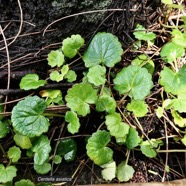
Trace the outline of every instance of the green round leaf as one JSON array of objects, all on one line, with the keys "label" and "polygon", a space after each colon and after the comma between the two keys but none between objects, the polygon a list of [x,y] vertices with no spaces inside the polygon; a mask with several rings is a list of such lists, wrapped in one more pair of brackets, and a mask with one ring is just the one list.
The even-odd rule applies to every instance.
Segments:
[{"label": "green round leaf", "polygon": [[78,118],[76,113],[72,111],[67,111],[65,115],[65,121],[69,122],[68,127],[67,125],[68,131],[69,132],[73,134],[77,133],[78,132],[80,127],[79,118]]},{"label": "green round leaf", "polygon": [[171,106],[180,113],[186,112],[186,95],[184,94],[178,94],[178,98],[172,99],[171,102]]},{"label": "green round leaf", "polygon": [[158,145],[162,145],[162,141],[161,140],[151,139],[150,143],[149,141],[144,141],[140,144],[141,148],[140,148],[143,154],[146,155],[146,156],[151,158],[156,157],[157,154],[156,149],[160,146]]},{"label": "green round leaf", "polygon": [[15,166],[9,166],[5,168],[3,164],[0,164],[0,183],[5,183],[13,180],[13,179],[16,175],[17,170]]},{"label": "green round leaf", "polygon": [[18,161],[21,157],[21,151],[19,147],[14,146],[10,148],[9,147],[8,153],[7,153],[10,160],[11,158],[12,162],[18,162]]},{"label": "green round leaf", "polygon": [[138,56],[133,60],[132,60],[131,64],[135,66],[139,66],[147,69],[150,74],[153,74],[155,66],[153,61],[146,55],[144,54],[142,54]]},{"label": "green round leaf", "polygon": [[67,139],[65,139],[61,140],[59,144],[58,145],[56,153],[57,154],[63,157],[64,157],[65,161],[69,162],[74,160],[75,156],[76,158],[77,145],[75,141],[73,139],[69,138]]},{"label": "green round leaf", "polygon": [[141,149],[142,153],[148,157],[153,158],[154,156],[155,158],[157,154],[156,150],[154,150],[152,145],[147,141],[143,142],[141,144]]},{"label": "green round leaf", "polygon": [[51,169],[51,164],[49,163],[45,163],[41,165],[35,164],[34,165],[34,170],[39,174],[47,174]]},{"label": "green round leaf", "polygon": [[67,79],[68,82],[72,82],[76,80],[77,76],[75,72],[76,71],[71,70],[70,69],[64,77],[66,79]]},{"label": "green round leaf", "polygon": [[64,39],[62,44],[63,44],[62,48],[63,52],[66,57],[72,58],[76,55],[78,51],[84,44],[84,39],[78,34],[76,35],[72,35],[69,39],[69,37],[65,39]]},{"label": "green round leaf", "polygon": [[104,84],[106,80],[105,76],[106,72],[106,68],[103,66],[97,65],[95,66],[94,66],[90,68],[89,69],[88,73],[87,74],[88,81],[96,86],[102,85]]},{"label": "green round leaf", "polygon": [[133,33],[136,39],[140,40],[149,41],[153,41],[156,37],[156,35],[152,32],[146,32],[146,30],[142,25],[138,24],[137,25],[135,29],[135,32]]},{"label": "green round leaf", "polygon": [[10,129],[8,125],[9,122],[6,120],[4,121],[0,121],[0,138],[2,138],[7,137],[5,136],[9,133]]},{"label": "green round leaf", "polygon": [[26,152],[27,157],[33,157],[34,156],[34,152],[30,149],[29,148]]},{"label": "green round leaf", "polygon": [[106,111],[107,113],[111,113],[115,112],[116,106],[116,102],[113,97],[112,97],[108,95],[101,95],[96,102],[96,109],[99,113],[100,112]]},{"label": "green round leaf", "polygon": [[24,100],[20,101],[13,109],[11,118],[13,127],[17,131],[22,135],[23,135],[27,136],[31,138],[36,136],[40,136],[43,133],[48,131],[49,124],[49,120],[42,115],[46,108],[46,104],[45,101],[37,96],[32,96],[34,97],[28,97]]},{"label": "green round leaf", "polygon": [[127,165],[126,161],[124,161],[120,163],[117,168],[117,177],[119,181],[124,182],[122,181],[126,182],[130,180],[133,176],[134,172],[135,172],[132,166],[128,165]]},{"label": "green round leaf", "polygon": [[56,67],[54,66],[61,67],[62,66],[65,60],[64,61],[64,56],[62,52],[58,50],[54,51],[53,49],[48,55],[47,61],[48,59],[48,64],[52,67]]},{"label": "green round leaf", "polygon": [[128,134],[129,130],[129,125],[123,122],[121,122],[121,118],[120,114],[115,112],[116,113],[112,113],[106,116],[106,122],[105,122],[107,126],[108,130],[109,130],[111,135],[117,138],[123,138]]},{"label": "green round leaf", "polygon": [[104,95],[111,96],[112,94],[110,88],[104,86],[101,91],[102,91],[102,95]]},{"label": "green round leaf", "polygon": [[51,150],[50,142],[47,136],[43,135],[40,136],[40,137],[33,142],[33,147],[30,149],[35,153],[34,156],[34,164],[41,165],[43,165],[49,157],[49,152],[50,154]]},{"label": "green round leaf", "polygon": [[132,100],[131,103],[128,103],[126,108],[128,109],[126,110],[133,112],[136,117],[141,117],[145,116],[148,111],[147,107],[149,106],[146,104],[145,103],[143,100]]},{"label": "green round leaf", "polygon": [[102,166],[100,167],[104,168],[101,173],[104,180],[105,178],[106,181],[110,181],[115,178],[116,174],[116,164],[113,160],[113,162],[110,163],[109,161],[109,163]]},{"label": "green round leaf", "polygon": [[88,67],[92,67],[103,63],[105,65],[108,67],[114,67],[115,64],[121,61],[121,56],[123,52],[121,45],[121,44],[118,40],[118,38],[110,33],[99,33],[95,35],[86,51],[83,56],[83,61],[85,62],[85,66]]},{"label": "green round leaf", "polygon": [[64,104],[64,103],[61,90],[49,89],[45,90],[40,91],[40,95],[43,97],[46,97],[46,104],[49,105],[57,104],[60,105]]},{"label": "green round leaf", "polygon": [[172,41],[178,45],[183,46],[185,49],[186,47],[186,32],[182,33],[181,31],[177,29],[173,29],[172,33],[171,31],[172,37],[173,35]]},{"label": "green round leaf", "polygon": [[160,56],[166,61],[164,62],[170,63],[174,61],[176,61],[177,58],[181,57],[185,54],[185,50],[183,46],[177,45],[176,43],[172,42],[165,44],[162,48],[161,53],[160,51]]},{"label": "green round leaf", "polygon": [[91,137],[88,140],[88,142],[86,146],[87,152],[87,154],[91,160],[93,160],[95,164],[99,165],[103,165],[111,161],[112,161],[113,153],[113,151],[109,148],[105,146],[110,142],[110,134],[108,132],[104,131],[98,131],[94,133],[93,133]]},{"label": "green round leaf", "polygon": [[131,127],[130,126],[129,133],[127,136],[126,141],[126,145],[128,149],[132,149],[137,146],[138,146],[138,145],[141,141],[141,139],[138,134],[138,133],[135,128]]},{"label": "green round leaf", "polygon": [[119,72],[114,80],[113,80],[115,85],[114,88],[119,91],[120,94],[127,94],[132,98],[136,99],[137,100],[142,100],[150,93],[150,89],[153,87],[153,83],[151,79],[151,76],[145,68],[143,68],[136,66],[131,66],[125,67]]},{"label": "green round leaf", "polygon": [[47,89],[48,90],[44,90],[40,91],[40,95],[43,97],[54,99],[58,97],[58,96],[62,97],[62,94],[61,90]]},{"label": "green round leaf", "polygon": [[29,90],[33,89],[37,89],[38,87],[43,86],[47,83],[46,82],[45,80],[39,80],[39,76],[36,74],[28,74],[22,78],[20,84],[20,89]]},{"label": "green round leaf", "polygon": [[62,75],[64,76],[68,73],[69,69],[69,65],[63,65],[62,69],[61,70]]},{"label": "green round leaf", "polygon": [[62,157],[59,155],[55,155],[54,159],[53,160],[55,164],[60,164],[62,161]]},{"label": "green round leaf", "polygon": [[62,81],[64,76],[62,75],[64,74],[60,74],[58,71],[54,70],[56,71],[52,71],[50,74],[50,79],[53,81],[59,82]]},{"label": "green round leaf", "polygon": [[14,140],[16,144],[17,145],[23,149],[29,149],[33,146],[32,145],[31,141],[29,137],[18,134],[15,134],[14,136]]},{"label": "green round leaf", "polygon": [[19,181],[15,182],[15,186],[35,186],[35,184],[29,180],[27,179],[22,179]]},{"label": "green round leaf", "polygon": [[186,65],[184,65],[179,71],[178,73],[174,72],[170,69],[168,67],[164,67],[160,74],[160,82],[159,80],[160,85],[162,85],[167,93],[171,93],[175,95],[182,94],[182,93],[186,93],[186,83],[185,79],[186,75]]},{"label": "green round leaf", "polygon": [[70,89],[69,89],[65,98],[67,102],[67,106],[73,111],[75,111],[80,115],[85,116],[90,113],[90,109],[89,104],[94,104],[97,99],[97,91],[93,89],[93,88],[90,84],[86,84],[80,83],[82,84],[76,84]]}]

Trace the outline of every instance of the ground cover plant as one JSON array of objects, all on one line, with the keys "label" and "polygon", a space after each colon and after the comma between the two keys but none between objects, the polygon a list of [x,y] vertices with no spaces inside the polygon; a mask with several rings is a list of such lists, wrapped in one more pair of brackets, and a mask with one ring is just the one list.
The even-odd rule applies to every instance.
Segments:
[{"label": "ground cover plant", "polygon": [[[168,180],[171,175],[181,175],[178,171],[173,169],[169,164],[169,153],[185,152],[186,138],[185,130],[186,124],[185,114],[186,110],[186,68],[185,61],[186,35],[185,31],[186,23],[185,16],[177,16],[177,25],[170,25],[164,22],[158,31],[145,28],[142,24],[136,24],[132,34],[134,40],[129,48],[136,54],[125,66],[122,62],[125,51],[119,38],[112,33],[106,32],[97,32],[88,44],[80,34],[74,34],[62,40],[61,46],[50,51],[47,56],[48,70],[48,77],[44,79],[36,73],[28,73],[19,81],[20,90],[32,91],[32,94],[17,102],[12,109],[10,117],[6,116],[4,104],[0,104],[0,141],[0,149],[3,155],[0,164],[0,182],[4,185],[35,185],[34,180],[25,178],[17,179],[19,168],[25,161],[29,161],[29,168],[34,174],[54,176],[64,161],[68,163],[74,162],[79,152],[84,148],[86,159],[94,165],[100,168],[100,174],[102,182],[126,182],[134,179],[136,168],[132,161],[134,154],[138,154],[144,158],[154,158],[163,167],[162,176],[155,170],[149,169],[147,173],[161,177],[161,181]],[[181,11],[185,8],[180,4],[175,4],[171,1],[162,1],[162,5],[167,12],[166,17],[172,11]],[[54,83],[65,83],[70,86],[67,90],[52,88],[46,88],[47,84]],[[158,122],[156,128],[148,129],[142,121],[150,117]],[[4,145],[3,140],[11,136],[11,143]],[[78,168],[69,177],[74,180]],[[81,71],[76,71],[76,66],[81,67]],[[78,145],[77,139],[81,139],[81,145]],[[37,185],[51,185],[48,183],[41,183]],[[155,48],[152,55],[147,53]],[[170,144],[174,144],[176,146],[171,149]],[[161,130],[156,134],[157,128]],[[157,47],[160,41],[161,46]],[[1,102],[6,101],[2,98]]]}]

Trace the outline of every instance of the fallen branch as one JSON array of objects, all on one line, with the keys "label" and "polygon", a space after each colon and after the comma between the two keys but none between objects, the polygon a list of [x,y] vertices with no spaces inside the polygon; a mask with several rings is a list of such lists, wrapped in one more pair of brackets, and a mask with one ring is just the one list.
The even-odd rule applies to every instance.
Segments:
[{"label": "fallen branch", "polygon": [[26,92],[30,92],[29,93],[34,91],[38,91],[46,89],[55,89],[68,88],[73,87],[71,86],[75,84],[73,83],[59,83],[55,84],[48,84],[44,86],[40,87],[36,90],[27,90],[29,91],[18,89],[0,89],[0,95],[5,95],[3,96],[9,95],[22,94]]}]

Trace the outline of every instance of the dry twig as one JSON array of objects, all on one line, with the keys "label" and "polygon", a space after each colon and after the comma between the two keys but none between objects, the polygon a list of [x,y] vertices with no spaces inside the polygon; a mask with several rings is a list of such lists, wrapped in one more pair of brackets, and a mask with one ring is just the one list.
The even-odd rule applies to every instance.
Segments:
[{"label": "dry twig", "polygon": [[[23,13],[21,5],[20,0],[17,0],[19,6],[20,12],[20,24],[18,32],[14,38],[11,42],[6,45],[9,46],[16,41],[16,40],[20,34],[22,29],[23,23]],[[6,47],[4,47],[0,49],[0,51],[6,49]]]}]

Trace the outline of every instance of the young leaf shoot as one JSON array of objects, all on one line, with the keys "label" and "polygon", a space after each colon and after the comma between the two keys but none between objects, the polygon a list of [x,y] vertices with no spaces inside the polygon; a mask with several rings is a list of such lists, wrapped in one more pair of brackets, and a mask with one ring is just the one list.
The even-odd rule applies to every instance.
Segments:
[{"label": "young leaf shoot", "polygon": [[137,117],[142,117],[146,115],[148,111],[147,107],[149,106],[142,100],[131,100],[131,103],[128,103],[126,108],[128,109],[126,110],[133,112],[133,114]]},{"label": "young leaf shoot", "polygon": [[68,131],[69,132],[73,134],[77,133],[78,132],[80,127],[79,118],[78,118],[76,113],[73,111],[67,111],[65,115],[65,121],[68,122],[69,122],[69,123],[67,127]]},{"label": "young leaf shoot", "polygon": [[38,93],[42,96],[40,97],[46,97],[46,101],[45,99],[47,105],[55,105],[53,104],[63,105],[64,103],[61,90],[50,89],[44,90],[43,90]]},{"label": "young leaf shoot", "polygon": [[60,164],[62,161],[62,157],[59,155],[55,155],[53,159],[54,163],[56,164]]},{"label": "young leaf shoot", "polygon": [[69,39],[69,37],[63,40],[62,45],[63,43],[62,50],[65,56],[69,58],[73,58],[77,53],[80,48],[84,45],[84,39],[78,34],[76,35],[72,35]]},{"label": "young leaf shoot", "polygon": [[133,33],[136,39],[140,40],[147,41],[149,47],[150,46],[153,44],[156,37],[156,35],[152,32],[147,32],[146,30],[142,25],[138,24],[137,25],[135,29],[135,32]]},{"label": "young leaf shoot", "polygon": [[53,70],[50,74],[50,79],[53,81],[59,82],[62,81],[64,76],[56,70],[54,72]]},{"label": "young leaf shoot", "polygon": [[144,141],[140,144],[141,148],[140,148],[143,154],[146,155],[146,156],[151,158],[156,157],[157,153],[156,149],[157,150],[160,144],[161,145],[162,145],[162,141],[161,140],[151,139],[150,143],[147,139],[147,141]]},{"label": "young leaf shoot", "polygon": [[155,67],[154,63],[147,55],[143,54],[140,55],[136,57],[136,58],[132,60],[131,64],[135,66],[139,66],[147,69],[150,74],[152,75],[154,71]]},{"label": "young leaf shoot", "polygon": [[64,55],[63,55],[62,51],[58,50],[53,51],[53,49],[48,55],[48,59],[47,57],[48,63],[52,68],[58,66],[56,67],[61,67],[65,61],[64,59]]},{"label": "young leaf shoot", "polygon": [[103,66],[97,65],[95,66],[94,66],[90,68],[89,69],[88,73],[87,74],[88,81],[96,86],[99,86],[105,84],[106,78],[105,79],[106,72],[106,68]]},{"label": "young leaf shoot", "polygon": [[7,153],[10,160],[11,158],[11,161],[15,163],[15,162],[19,162],[18,161],[21,157],[21,151],[19,147],[14,146],[10,148],[9,147],[8,153]]},{"label": "young leaf shoot", "polygon": [[70,83],[75,81],[77,77],[77,75],[75,71],[71,70],[70,69],[67,73],[67,74],[64,75],[64,78],[68,80],[66,81]]}]

